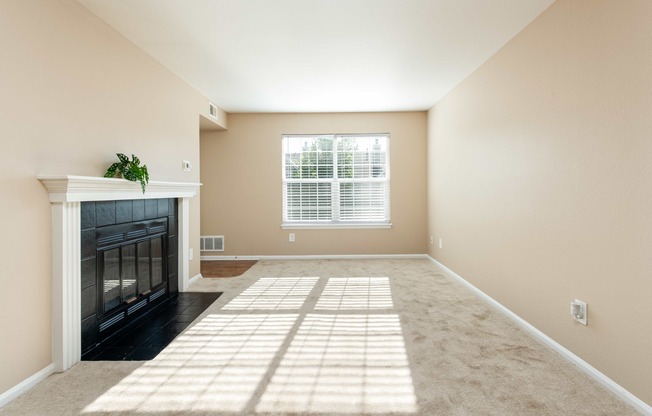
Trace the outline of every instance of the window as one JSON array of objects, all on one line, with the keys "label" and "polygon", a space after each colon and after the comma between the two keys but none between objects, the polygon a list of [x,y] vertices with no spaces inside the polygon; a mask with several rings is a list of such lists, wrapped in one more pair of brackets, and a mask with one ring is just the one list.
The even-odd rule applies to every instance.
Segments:
[{"label": "window", "polygon": [[390,226],[389,181],[389,134],[352,135],[283,135],[283,227],[299,226],[318,227],[357,226],[386,227]]}]

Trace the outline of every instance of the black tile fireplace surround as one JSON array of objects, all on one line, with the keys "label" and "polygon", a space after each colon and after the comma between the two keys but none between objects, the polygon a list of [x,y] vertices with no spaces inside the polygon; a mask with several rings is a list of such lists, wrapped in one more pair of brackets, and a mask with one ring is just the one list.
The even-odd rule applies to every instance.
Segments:
[{"label": "black tile fireplace surround", "polygon": [[86,359],[101,345],[110,342],[123,333],[141,324],[145,318],[165,308],[178,295],[178,231],[177,198],[81,202],[81,334],[82,359]]}]

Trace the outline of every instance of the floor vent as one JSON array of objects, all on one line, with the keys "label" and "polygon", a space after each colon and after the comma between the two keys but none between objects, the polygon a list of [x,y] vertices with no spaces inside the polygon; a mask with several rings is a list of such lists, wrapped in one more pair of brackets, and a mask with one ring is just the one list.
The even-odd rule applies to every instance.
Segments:
[{"label": "floor vent", "polygon": [[224,251],[224,235],[218,236],[200,236],[200,251]]}]

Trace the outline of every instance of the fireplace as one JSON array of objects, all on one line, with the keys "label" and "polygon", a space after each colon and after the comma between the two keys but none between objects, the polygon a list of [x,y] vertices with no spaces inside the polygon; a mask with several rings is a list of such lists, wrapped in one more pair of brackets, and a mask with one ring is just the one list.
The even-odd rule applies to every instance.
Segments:
[{"label": "fireplace", "polygon": [[101,343],[124,330],[130,328],[145,316],[164,304],[178,293],[177,268],[177,199],[164,199],[132,200],[89,202],[81,202],[81,339],[82,359]]},{"label": "fireplace", "polygon": [[[176,285],[179,292],[185,292],[192,281],[200,276],[190,277],[189,259],[190,239],[190,199],[196,195],[201,184],[197,183],[150,181],[144,195],[139,184],[122,179],[66,175],[58,176],[38,176],[39,180],[48,192],[52,216],[52,358],[54,371],[63,372],[81,360],[82,304],[82,258],[87,259],[86,254],[81,252],[81,240],[85,237],[81,232],[82,202],[91,201],[98,203],[109,201],[144,200],[144,210],[149,206],[153,214],[153,204],[147,200],[177,198],[177,248],[168,245],[168,253],[177,253],[177,269],[168,267],[168,286]],[[140,204],[132,205],[132,215],[140,208]]]}]

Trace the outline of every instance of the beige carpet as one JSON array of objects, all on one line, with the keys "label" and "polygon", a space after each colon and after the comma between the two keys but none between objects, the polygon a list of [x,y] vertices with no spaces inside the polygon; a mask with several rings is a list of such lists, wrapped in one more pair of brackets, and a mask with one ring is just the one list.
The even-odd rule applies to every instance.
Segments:
[{"label": "beige carpet", "polygon": [[226,292],[184,333],[151,362],[82,362],[63,374],[51,376],[29,392],[0,410],[0,415],[354,415],[632,415],[636,412],[544,345],[540,344],[499,312],[444,275],[427,260],[322,261],[261,261],[239,278],[204,279],[192,285],[192,290]]}]

